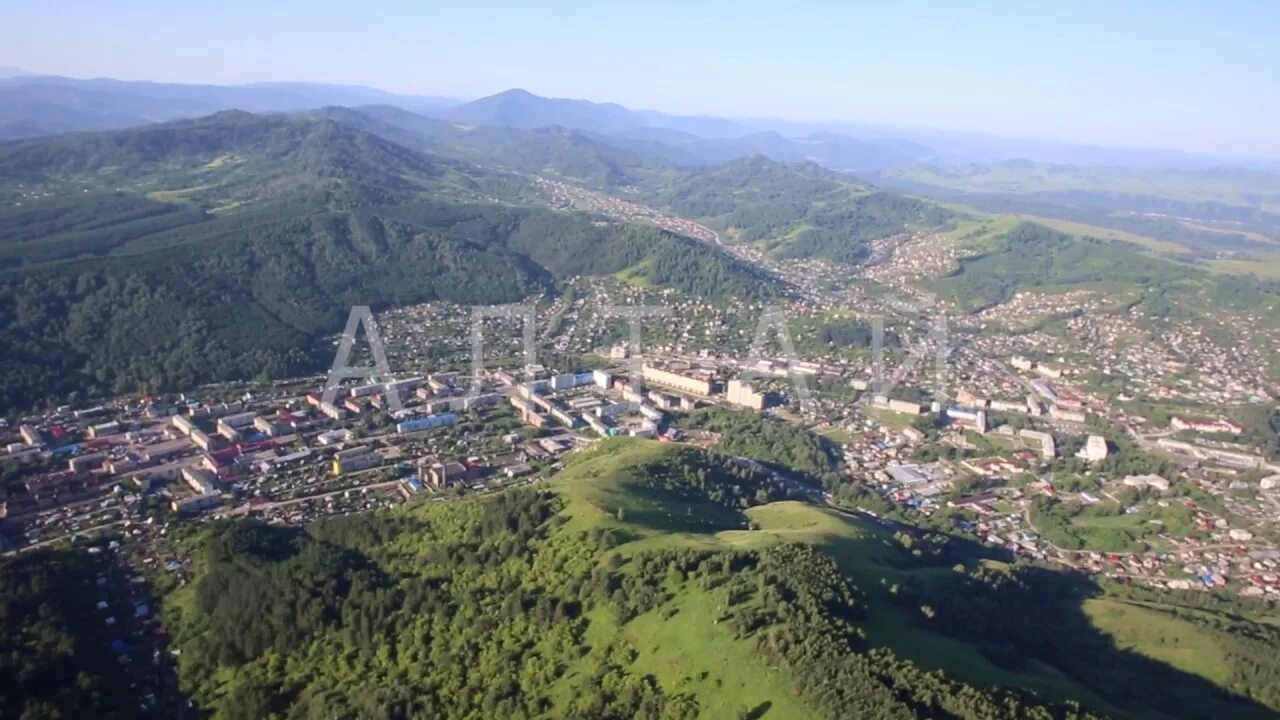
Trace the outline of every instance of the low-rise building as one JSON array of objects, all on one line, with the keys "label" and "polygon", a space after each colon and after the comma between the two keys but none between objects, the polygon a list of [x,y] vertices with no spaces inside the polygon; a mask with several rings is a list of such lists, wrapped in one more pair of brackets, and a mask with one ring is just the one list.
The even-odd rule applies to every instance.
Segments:
[{"label": "low-rise building", "polygon": [[1080,410],[1065,408],[1060,405],[1056,404],[1050,407],[1050,417],[1055,420],[1082,424],[1086,421],[1086,415],[1084,411]]},{"label": "low-rise building", "polygon": [[119,433],[121,429],[120,422],[112,421],[91,426],[88,430],[88,434],[90,438],[100,438]]},{"label": "low-rise building", "polygon": [[1052,460],[1056,455],[1056,444],[1053,437],[1049,433],[1028,429],[1022,429],[1017,433],[1021,437],[1039,443],[1042,458],[1046,460]]},{"label": "low-rise building", "polygon": [[474,468],[459,462],[435,462],[421,465],[421,477],[424,483],[436,488],[443,488],[453,484],[465,483],[473,479],[477,473]]},{"label": "low-rise building", "polygon": [[217,488],[215,483],[216,475],[211,471],[195,466],[182,467],[181,476],[184,482],[198,495],[217,494]]},{"label": "low-rise building", "polygon": [[642,367],[642,374],[644,381],[693,395],[704,397],[711,396],[713,389],[713,382],[709,373],[687,371],[681,372],[662,368],[645,363]]},{"label": "low-rise building", "polygon": [[920,415],[923,409],[919,403],[894,399],[890,399],[887,404],[887,408],[892,411],[912,415]]},{"label": "low-rise building", "polygon": [[1144,475],[1128,476],[1121,481],[1126,486],[1140,489],[1153,488],[1162,491],[1167,491],[1170,486],[1170,482],[1166,479],[1160,476],[1151,474]]},{"label": "low-rise building", "polygon": [[337,406],[329,402],[322,401],[318,406],[318,410],[327,417],[332,420],[339,421],[345,418],[347,413],[345,409]]},{"label": "low-rise building", "polygon": [[97,452],[84,454],[71,458],[68,462],[68,469],[74,472],[87,472],[87,471],[100,468],[108,457],[106,453]]},{"label": "low-rise building", "polygon": [[175,500],[171,502],[171,508],[174,512],[183,513],[191,513],[206,510],[221,505],[222,501],[221,495],[217,493],[201,494]]}]

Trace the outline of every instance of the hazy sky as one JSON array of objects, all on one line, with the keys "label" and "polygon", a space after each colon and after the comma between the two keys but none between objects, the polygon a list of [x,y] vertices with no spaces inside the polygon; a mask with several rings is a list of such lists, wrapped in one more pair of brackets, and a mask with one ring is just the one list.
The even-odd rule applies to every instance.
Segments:
[{"label": "hazy sky", "polygon": [[0,5],[0,65],[71,76],[219,83],[294,80],[366,84],[400,92],[473,98],[516,86],[551,96],[583,98],[671,112],[819,120],[851,120],[991,132],[998,134],[1280,158],[1280,2],[1118,0],[1053,3],[989,2],[777,2],[631,3],[504,0],[336,2],[328,0],[223,0],[193,4],[153,0],[1,0]]}]

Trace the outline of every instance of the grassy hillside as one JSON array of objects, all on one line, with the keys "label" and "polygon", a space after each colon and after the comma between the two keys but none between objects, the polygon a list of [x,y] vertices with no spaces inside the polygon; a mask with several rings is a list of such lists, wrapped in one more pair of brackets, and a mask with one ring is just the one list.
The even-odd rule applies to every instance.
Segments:
[{"label": "grassy hillside", "polygon": [[1109,235],[1157,250],[1210,261],[1224,257],[1238,261],[1222,269],[1244,274],[1270,275],[1267,255],[1280,248],[1280,177],[1267,173],[1236,169],[1196,170],[1169,170],[1084,167],[1011,161],[1002,163],[944,168],[917,166],[887,170],[876,178],[887,187],[907,190],[918,195],[967,204],[986,212],[1021,215],[1031,220],[1044,219],[1066,231],[1075,232],[1064,225],[1092,227],[1085,234],[1101,237]]},{"label": "grassy hillside", "polygon": [[1032,223],[1022,223],[992,240],[976,254],[962,259],[958,268],[953,274],[936,282],[934,286],[940,297],[956,303],[967,310],[975,310],[1006,302],[1020,289],[1089,285],[1098,287],[1141,288],[1164,285],[1186,279],[1191,275],[1190,271],[1168,262],[1149,257],[1110,242],[1092,239],[1081,239]]},{"label": "grassy hillside", "polygon": [[1280,285],[1266,277],[1239,277],[1211,271],[1186,263],[1155,257],[1122,241],[1075,236],[1035,223],[1019,221],[1015,216],[986,216],[961,220],[948,235],[961,246],[963,255],[953,273],[929,283],[939,298],[967,311],[976,311],[1006,302],[1022,289],[1050,293],[1074,290],[1095,290],[1106,294],[1118,308],[1132,302],[1143,302],[1151,318],[1196,320],[1216,327],[1215,314],[1236,313],[1268,318],[1280,304]]},{"label": "grassy hillside", "polygon": [[[1040,580],[928,537],[916,537],[790,499],[769,475],[692,448],[621,438],[574,455],[543,489],[320,522],[303,530],[238,523],[211,526],[196,542],[196,580],[166,600],[171,628],[183,652],[182,683],[214,717],[436,717],[699,718],[890,717],[981,718],[1185,717],[1266,716],[1258,706],[1212,689],[1231,677],[1234,692],[1263,692],[1275,662],[1251,656],[1253,675],[1233,676],[1234,658],[1183,662],[1128,625],[1104,619],[1075,629],[1065,648],[1084,643],[1115,678],[1090,690],[1094,678],[1078,657],[1058,648],[995,649],[951,624],[1006,590],[996,584],[944,601],[990,573],[1014,573],[1033,594]],[[1059,622],[1074,602],[1076,617],[1094,617],[1096,602],[1074,593],[1031,596],[988,617],[1012,627]],[[1240,647],[1229,628],[1198,628],[1229,655]],[[1190,714],[1162,709],[1169,682]],[[1159,636],[1192,631],[1189,621],[1173,617]],[[1141,687],[1147,672],[1160,686],[1121,692],[1117,677]],[[1090,644],[1114,636],[1119,648]]]},{"label": "grassy hillside", "polygon": [[1211,203],[1239,207],[1255,207],[1269,211],[1280,211],[1280,177],[1265,172],[1226,168],[1205,170],[1145,169],[1076,166],[1022,161],[1008,161],[985,165],[970,165],[941,168],[918,165],[886,171],[886,175],[898,176],[944,187],[993,193],[1012,193],[1023,194],[1080,191],[1084,190],[1121,196],[1162,198],[1184,203]]}]

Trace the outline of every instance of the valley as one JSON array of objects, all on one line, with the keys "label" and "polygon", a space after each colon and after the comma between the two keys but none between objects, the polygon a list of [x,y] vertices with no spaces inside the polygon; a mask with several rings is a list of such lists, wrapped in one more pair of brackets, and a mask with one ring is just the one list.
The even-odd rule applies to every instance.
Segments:
[{"label": "valley", "polygon": [[[5,704],[72,716],[91,705],[111,717],[363,717],[771,718],[812,717],[1067,718],[1273,717],[1280,709],[1273,652],[1280,587],[1280,323],[1280,287],[1242,263],[1268,262],[1265,215],[1237,239],[1211,220],[1177,221],[1183,239],[1095,218],[878,185],[799,156],[793,163],[727,149],[723,138],[653,140],[647,126],[563,128],[508,120],[511,96],[440,119],[377,105],[274,114],[231,112],[134,128],[0,143],[0,404],[4,409],[0,585],[7,618],[30,615],[36,587],[86,586],[36,623],[9,623]],[[30,680],[106,649],[66,694]],[[964,180],[964,192],[1045,197],[1079,181],[1064,187]],[[352,378],[324,373],[353,339]],[[368,308],[368,325],[344,338],[354,308]],[[1241,202],[1224,191],[1169,203]]]}]

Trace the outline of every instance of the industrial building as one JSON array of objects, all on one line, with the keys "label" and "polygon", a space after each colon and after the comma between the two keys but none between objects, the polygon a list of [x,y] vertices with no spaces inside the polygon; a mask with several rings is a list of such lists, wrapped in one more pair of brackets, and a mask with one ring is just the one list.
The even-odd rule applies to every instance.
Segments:
[{"label": "industrial building", "polygon": [[1168,490],[1170,486],[1170,482],[1161,476],[1148,474],[1148,475],[1127,476],[1121,482],[1126,486],[1141,489],[1145,489],[1150,488],[1159,490],[1163,492]]},{"label": "industrial building", "polygon": [[1038,395],[1052,402],[1057,400],[1058,395],[1053,386],[1046,382],[1042,381],[1036,381],[1032,383],[1032,387]]}]

